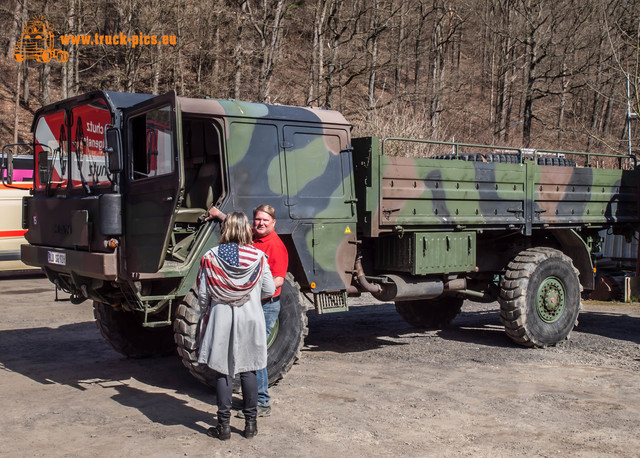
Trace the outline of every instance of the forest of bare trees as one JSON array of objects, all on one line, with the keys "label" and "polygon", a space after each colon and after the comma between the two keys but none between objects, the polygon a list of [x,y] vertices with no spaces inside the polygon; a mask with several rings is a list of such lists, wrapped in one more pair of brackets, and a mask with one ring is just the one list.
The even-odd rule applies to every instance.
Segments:
[{"label": "forest of bare trees", "polygon": [[[284,104],[320,106],[340,110],[355,126],[354,135],[403,136],[541,148],[627,153],[629,115],[640,111],[638,84],[640,57],[640,2],[636,0],[144,0],[7,0],[1,8],[2,96],[3,117],[0,129],[2,143],[16,139],[28,141],[28,119],[39,106],[93,89],[158,93],[174,90],[181,96],[227,98]],[[70,53],[66,63],[15,62],[12,52],[26,21],[35,15],[45,16],[59,34],[117,35],[176,35],[175,45],[60,45]],[[632,123],[631,136],[638,144],[640,126]]]}]

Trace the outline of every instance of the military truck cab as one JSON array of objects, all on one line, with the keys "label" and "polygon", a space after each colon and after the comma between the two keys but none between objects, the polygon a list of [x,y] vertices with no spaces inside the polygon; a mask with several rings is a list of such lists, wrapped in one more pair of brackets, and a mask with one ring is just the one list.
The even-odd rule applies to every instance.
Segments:
[{"label": "military truck cab", "polygon": [[[176,97],[172,94],[155,98],[141,95],[95,92],[38,110],[33,125],[36,164],[33,196],[25,199],[24,223],[30,245],[23,247],[23,258],[28,262],[41,264],[51,279],[61,288],[71,293],[74,302],[90,298],[111,302],[118,299],[122,292],[111,288],[107,282],[131,280],[129,273],[156,272],[162,264],[174,213],[184,185],[180,161],[176,116]],[[133,244],[142,241],[138,247]]]}]

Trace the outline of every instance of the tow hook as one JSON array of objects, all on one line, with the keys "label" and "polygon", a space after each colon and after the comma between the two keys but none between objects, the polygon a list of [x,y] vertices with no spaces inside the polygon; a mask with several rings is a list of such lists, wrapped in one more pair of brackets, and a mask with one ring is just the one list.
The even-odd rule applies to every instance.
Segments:
[{"label": "tow hook", "polygon": [[82,284],[80,288],[80,292],[76,291],[73,292],[70,297],[70,302],[75,305],[79,304],[85,301],[89,296],[87,290],[86,284]]}]

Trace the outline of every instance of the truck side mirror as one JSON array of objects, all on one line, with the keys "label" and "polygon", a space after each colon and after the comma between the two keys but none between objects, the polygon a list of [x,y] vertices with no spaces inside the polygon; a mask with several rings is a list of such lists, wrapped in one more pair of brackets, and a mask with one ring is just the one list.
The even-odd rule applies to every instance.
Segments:
[{"label": "truck side mirror", "polygon": [[0,180],[3,185],[5,184],[5,177],[7,181],[10,185],[9,177],[8,168],[8,162],[4,154],[0,157]]},{"label": "truck side mirror", "polygon": [[50,178],[49,173],[50,175],[50,165],[49,163],[48,152],[45,150],[38,152],[37,163],[37,170],[39,182],[44,185],[49,182]]},{"label": "truck side mirror", "polygon": [[108,159],[108,169],[110,173],[117,173],[123,171],[123,166],[122,151],[120,133],[117,128],[107,128],[105,135],[105,146],[104,151]]}]

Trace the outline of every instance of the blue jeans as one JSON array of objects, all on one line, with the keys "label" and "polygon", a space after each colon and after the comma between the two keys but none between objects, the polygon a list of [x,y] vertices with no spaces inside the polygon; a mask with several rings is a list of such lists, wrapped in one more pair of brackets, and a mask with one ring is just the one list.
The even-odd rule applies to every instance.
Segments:
[{"label": "blue jeans", "polygon": [[[270,397],[268,391],[268,373],[266,367],[256,372],[258,388],[258,406],[264,406],[262,407],[270,406]],[[263,310],[265,318],[266,330],[266,339],[268,339],[272,329],[278,317],[280,309],[280,300],[270,303],[263,304]]]}]

